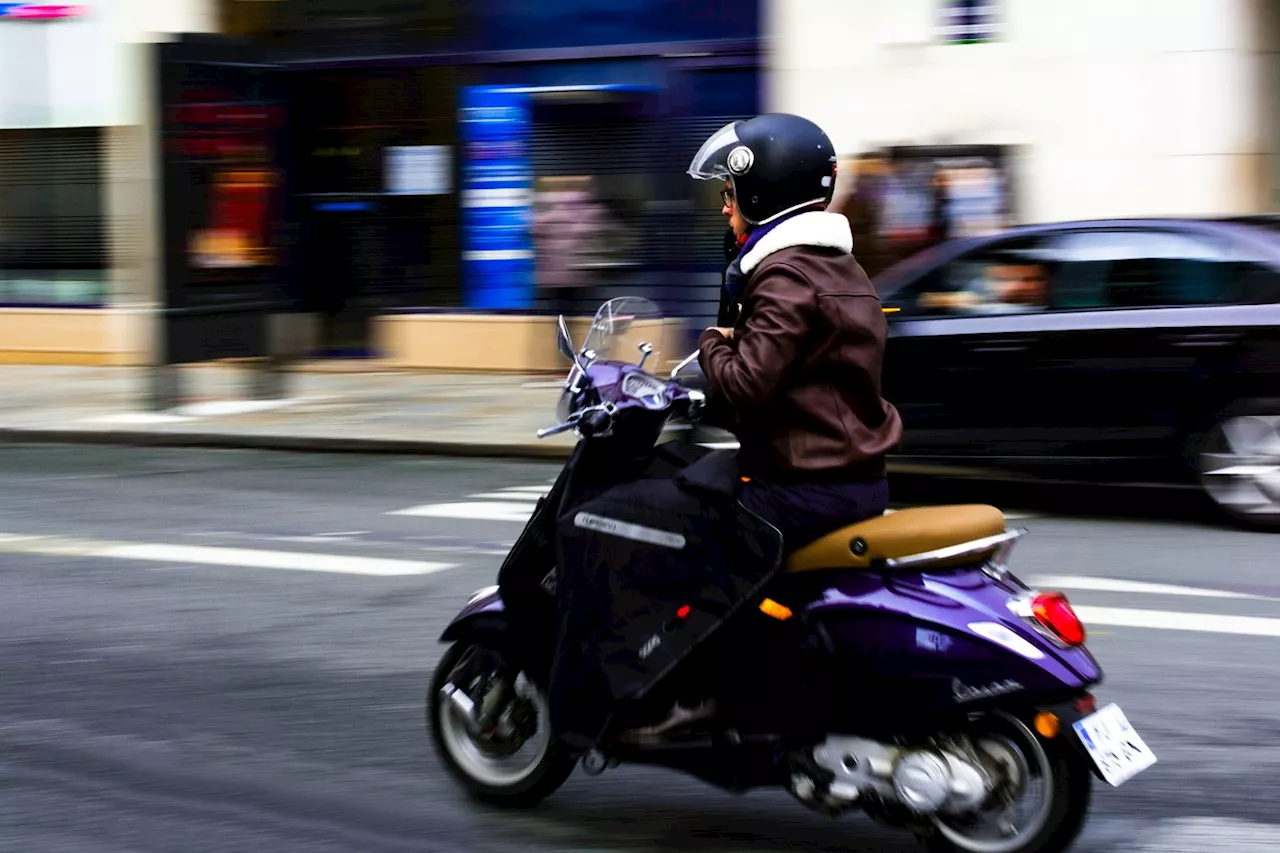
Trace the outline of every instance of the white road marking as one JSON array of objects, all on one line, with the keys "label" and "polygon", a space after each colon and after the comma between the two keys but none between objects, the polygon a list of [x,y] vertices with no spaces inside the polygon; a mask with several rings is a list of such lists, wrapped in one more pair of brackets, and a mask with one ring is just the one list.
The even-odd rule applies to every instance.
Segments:
[{"label": "white road marking", "polygon": [[518,502],[528,502],[532,499],[543,496],[530,493],[518,493],[494,492],[469,495],[468,498],[487,501],[498,500]]},{"label": "white road marking", "polygon": [[83,538],[0,534],[0,551],[55,556],[72,556],[169,563],[353,574],[388,577],[431,574],[453,568],[457,564],[396,559],[349,556],[318,553],[147,543],[116,542]]},{"label": "white road marking", "polygon": [[505,487],[495,491],[468,495],[466,501],[429,504],[412,507],[387,513],[391,515],[485,521],[498,521],[522,523],[527,522],[536,509],[536,501],[549,493],[554,483],[543,485]]},{"label": "white road marking", "polygon": [[392,512],[390,515],[489,521],[527,522],[535,510],[534,503],[502,502],[468,502],[425,505]]},{"label": "white road marking", "polygon": [[1180,612],[1076,605],[1073,609],[1086,626],[1097,625],[1208,633],[1217,633],[1247,636],[1280,637],[1280,619],[1186,612]]},{"label": "white road marking", "polygon": [[1028,585],[1039,588],[1140,594],[1262,601],[1280,601],[1280,599],[1241,593],[1201,588],[1094,577],[1046,575],[1027,578]]},{"label": "white road marking", "polygon": [[1216,818],[1186,818],[1164,822],[1139,844],[1133,853],[1203,853],[1210,850],[1224,850],[1233,853],[1274,853],[1280,849],[1280,825]]}]

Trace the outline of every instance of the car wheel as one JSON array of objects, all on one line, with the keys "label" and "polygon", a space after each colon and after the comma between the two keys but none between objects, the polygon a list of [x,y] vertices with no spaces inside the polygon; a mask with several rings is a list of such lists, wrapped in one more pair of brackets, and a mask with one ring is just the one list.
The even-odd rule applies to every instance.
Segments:
[{"label": "car wheel", "polygon": [[1249,528],[1280,532],[1280,400],[1244,402],[1226,409],[1202,437],[1196,452],[1197,471],[1202,489],[1218,508],[1236,523]]}]

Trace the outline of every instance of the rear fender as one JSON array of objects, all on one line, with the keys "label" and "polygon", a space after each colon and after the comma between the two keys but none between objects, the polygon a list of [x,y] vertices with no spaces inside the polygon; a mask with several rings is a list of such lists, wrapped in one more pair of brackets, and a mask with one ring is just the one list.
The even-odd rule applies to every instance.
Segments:
[{"label": "rear fender", "polygon": [[463,608],[452,620],[440,637],[440,642],[445,643],[455,642],[475,630],[504,630],[507,626],[504,603],[497,586],[483,588],[472,594]]},{"label": "rear fender", "polygon": [[873,683],[904,708],[922,712],[969,711],[1087,689],[1103,677],[1097,663],[1085,648],[1060,649],[1016,618],[1006,605],[1013,595],[976,566],[940,574],[888,577],[874,573],[832,573],[820,598],[804,608],[806,621],[821,622],[832,646],[857,673],[867,690]]}]

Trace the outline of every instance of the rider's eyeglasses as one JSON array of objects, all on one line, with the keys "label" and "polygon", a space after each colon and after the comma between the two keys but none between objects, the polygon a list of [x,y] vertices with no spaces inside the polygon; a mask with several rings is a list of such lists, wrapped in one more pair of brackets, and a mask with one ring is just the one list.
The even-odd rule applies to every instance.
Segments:
[{"label": "rider's eyeglasses", "polygon": [[724,206],[731,207],[734,199],[734,190],[727,188],[721,190],[720,194]]}]

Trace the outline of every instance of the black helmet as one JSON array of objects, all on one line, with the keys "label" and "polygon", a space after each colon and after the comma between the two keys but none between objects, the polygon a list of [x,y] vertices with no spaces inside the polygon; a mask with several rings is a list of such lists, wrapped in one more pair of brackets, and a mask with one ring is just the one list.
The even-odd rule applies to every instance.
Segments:
[{"label": "black helmet", "polygon": [[713,134],[703,145],[691,163],[687,174],[699,180],[726,180],[732,183],[739,211],[750,224],[760,225],[796,210],[819,203],[830,203],[834,192],[837,160],[833,144],[822,129],[809,120],[791,114],[767,114],[749,120],[733,122]]}]

